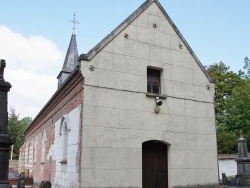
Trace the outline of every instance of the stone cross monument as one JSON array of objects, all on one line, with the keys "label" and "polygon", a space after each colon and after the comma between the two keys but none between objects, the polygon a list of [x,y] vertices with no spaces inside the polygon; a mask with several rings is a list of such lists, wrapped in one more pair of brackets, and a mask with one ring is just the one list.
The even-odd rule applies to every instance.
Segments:
[{"label": "stone cross monument", "polygon": [[8,179],[9,158],[10,154],[10,146],[14,144],[14,142],[7,134],[8,119],[7,104],[7,91],[8,93],[11,87],[11,84],[5,81],[4,78],[4,69],[6,65],[5,60],[0,60],[0,188],[9,188],[13,187],[9,184]]}]

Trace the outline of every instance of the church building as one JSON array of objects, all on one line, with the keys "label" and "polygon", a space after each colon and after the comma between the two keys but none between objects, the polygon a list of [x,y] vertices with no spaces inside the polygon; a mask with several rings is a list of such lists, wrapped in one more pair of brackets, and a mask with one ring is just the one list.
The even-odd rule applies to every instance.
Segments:
[{"label": "church building", "polygon": [[108,188],[126,187],[135,188],[203,188],[214,188],[219,186],[214,104],[215,85],[209,77],[201,63],[158,0],[146,0],[142,5],[107,36],[86,54],[78,55],[75,32],[73,32],[62,70],[58,76],[58,89],[37,115],[25,132],[25,143],[20,151],[20,167],[28,169],[36,185],[49,181],[55,188]]}]

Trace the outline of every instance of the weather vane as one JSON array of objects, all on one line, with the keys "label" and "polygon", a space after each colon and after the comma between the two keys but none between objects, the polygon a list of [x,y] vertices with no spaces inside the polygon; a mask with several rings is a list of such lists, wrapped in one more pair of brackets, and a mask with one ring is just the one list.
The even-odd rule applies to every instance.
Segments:
[{"label": "weather vane", "polygon": [[76,23],[79,24],[79,22],[76,22],[75,19],[75,13],[74,16],[74,20],[73,21],[69,20],[69,21],[73,23],[73,30],[75,30],[75,25]]}]

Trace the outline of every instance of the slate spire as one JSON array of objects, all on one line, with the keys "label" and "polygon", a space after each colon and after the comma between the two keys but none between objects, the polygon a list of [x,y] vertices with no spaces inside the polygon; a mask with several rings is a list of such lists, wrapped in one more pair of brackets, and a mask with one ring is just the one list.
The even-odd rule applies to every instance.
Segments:
[{"label": "slate spire", "polygon": [[58,88],[59,88],[71,73],[79,64],[77,60],[78,60],[78,52],[76,39],[75,30],[75,23],[79,23],[75,21],[75,14],[74,16],[74,21],[70,21],[74,23],[73,31],[72,33],[70,43],[67,52],[62,69],[57,78],[58,80]]},{"label": "slate spire", "polygon": [[78,55],[78,51],[77,47],[75,31],[73,29],[73,31],[70,42],[67,52],[64,62],[63,66],[62,71],[68,72],[72,72],[78,65],[78,60],[77,62]]}]

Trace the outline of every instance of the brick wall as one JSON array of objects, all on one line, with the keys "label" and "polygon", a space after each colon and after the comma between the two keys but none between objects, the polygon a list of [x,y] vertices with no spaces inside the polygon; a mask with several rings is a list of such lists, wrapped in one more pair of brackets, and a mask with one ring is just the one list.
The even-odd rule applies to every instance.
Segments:
[{"label": "brick wall", "polygon": [[[83,77],[80,71],[78,70],[73,73],[62,87],[54,94],[50,100],[40,112],[26,131],[25,133],[24,156],[24,160],[20,159],[20,165],[29,170],[31,176],[33,176],[35,184],[44,181],[49,181],[53,182],[55,175],[56,162],[53,158],[53,156],[49,156],[49,151],[54,143],[55,137],[55,123],[65,114],[69,113],[74,109],[82,105],[83,101]],[[44,141],[44,149],[42,143]],[[28,149],[29,143],[30,145],[30,149]],[[41,158],[44,156],[44,159]],[[45,135],[45,139],[43,138]],[[28,151],[30,152],[28,155]]]}]

